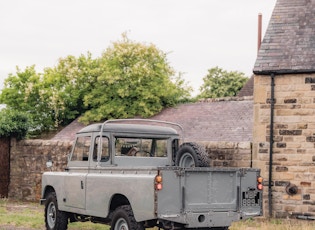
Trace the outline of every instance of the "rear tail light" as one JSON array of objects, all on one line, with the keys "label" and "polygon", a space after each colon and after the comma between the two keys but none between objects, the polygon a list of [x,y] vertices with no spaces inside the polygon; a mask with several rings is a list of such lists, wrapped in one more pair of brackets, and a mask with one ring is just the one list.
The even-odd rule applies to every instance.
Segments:
[{"label": "rear tail light", "polygon": [[262,185],[263,181],[263,178],[262,177],[258,177],[257,180],[257,188],[258,190],[262,190],[263,188],[263,183]]},{"label": "rear tail light", "polygon": [[162,190],[163,186],[162,181],[163,183],[163,179],[161,175],[159,173],[155,178],[155,189],[158,190]]}]

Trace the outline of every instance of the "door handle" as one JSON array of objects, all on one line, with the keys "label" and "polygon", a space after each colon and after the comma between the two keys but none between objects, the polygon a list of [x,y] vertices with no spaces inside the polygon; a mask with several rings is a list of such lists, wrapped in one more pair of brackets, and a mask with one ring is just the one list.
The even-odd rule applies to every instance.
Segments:
[{"label": "door handle", "polygon": [[81,183],[81,189],[84,189],[84,185],[82,180]]}]

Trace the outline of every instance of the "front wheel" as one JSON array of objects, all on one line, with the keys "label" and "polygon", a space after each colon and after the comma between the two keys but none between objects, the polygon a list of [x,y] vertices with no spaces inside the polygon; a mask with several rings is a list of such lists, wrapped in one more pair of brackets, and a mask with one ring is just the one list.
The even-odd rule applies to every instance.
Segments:
[{"label": "front wheel", "polygon": [[45,221],[46,229],[49,230],[66,230],[67,228],[68,222],[68,218],[67,213],[59,210],[58,207],[57,199],[56,194],[55,192],[50,192],[52,193],[49,193],[46,200],[45,209]]},{"label": "front wheel", "polygon": [[143,224],[136,222],[135,218],[134,217],[133,212],[130,205],[124,205],[117,208],[116,209],[113,214],[111,225],[111,230],[144,230]]}]

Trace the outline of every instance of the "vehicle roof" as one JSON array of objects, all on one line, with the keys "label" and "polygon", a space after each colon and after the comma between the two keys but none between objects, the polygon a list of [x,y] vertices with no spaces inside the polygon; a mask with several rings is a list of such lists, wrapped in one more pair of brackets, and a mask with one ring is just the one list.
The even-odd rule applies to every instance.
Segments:
[{"label": "vehicle roof", "polygon": [[[178,133],[175,129],[168,127],[153,125],[133,124],[119,124],[115,123],[117,124],[105,124],[103,130],[105,132],[125,133],[142,134],[147,134],[166,135],[178,135]],[[98,124],[93,124],[86,127],[82,129],[78,132],[78,134],[83,133],[96,132],[100,132],[102,124],[103,123],[96,123]]]}]

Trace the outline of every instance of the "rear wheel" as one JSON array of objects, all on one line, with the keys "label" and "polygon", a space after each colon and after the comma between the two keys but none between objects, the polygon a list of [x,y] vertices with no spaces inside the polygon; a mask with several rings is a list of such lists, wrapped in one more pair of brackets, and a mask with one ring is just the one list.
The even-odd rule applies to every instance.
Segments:
[{"label": "rear wheel", "polygon": [[183,168],[192,167],[208,167],[210,163],[210,159],[204,147],[196,143],[192,142],[186,142],[188,143],[183,143],[179,148],[178,152],[176,153],[175,164],[176,166],[185,167]]},{"label": "rear wheel", "polygon": [[111,226],[111,230],[144,230],[143,224],[136,222],[133,212],[130,205],[124,205],[117,208],[116,209],[113,214],[112,219]]},{"label": "rear wheel", "polygon": [[46,200],[45,209],[45,221],[46,229],[49,230],[66,230],[67,228],[68,222],[68,218],[67,213],[59,210],[57,201],[56,194],[55,192],[50,192],[52,193],[49,193]]}]

